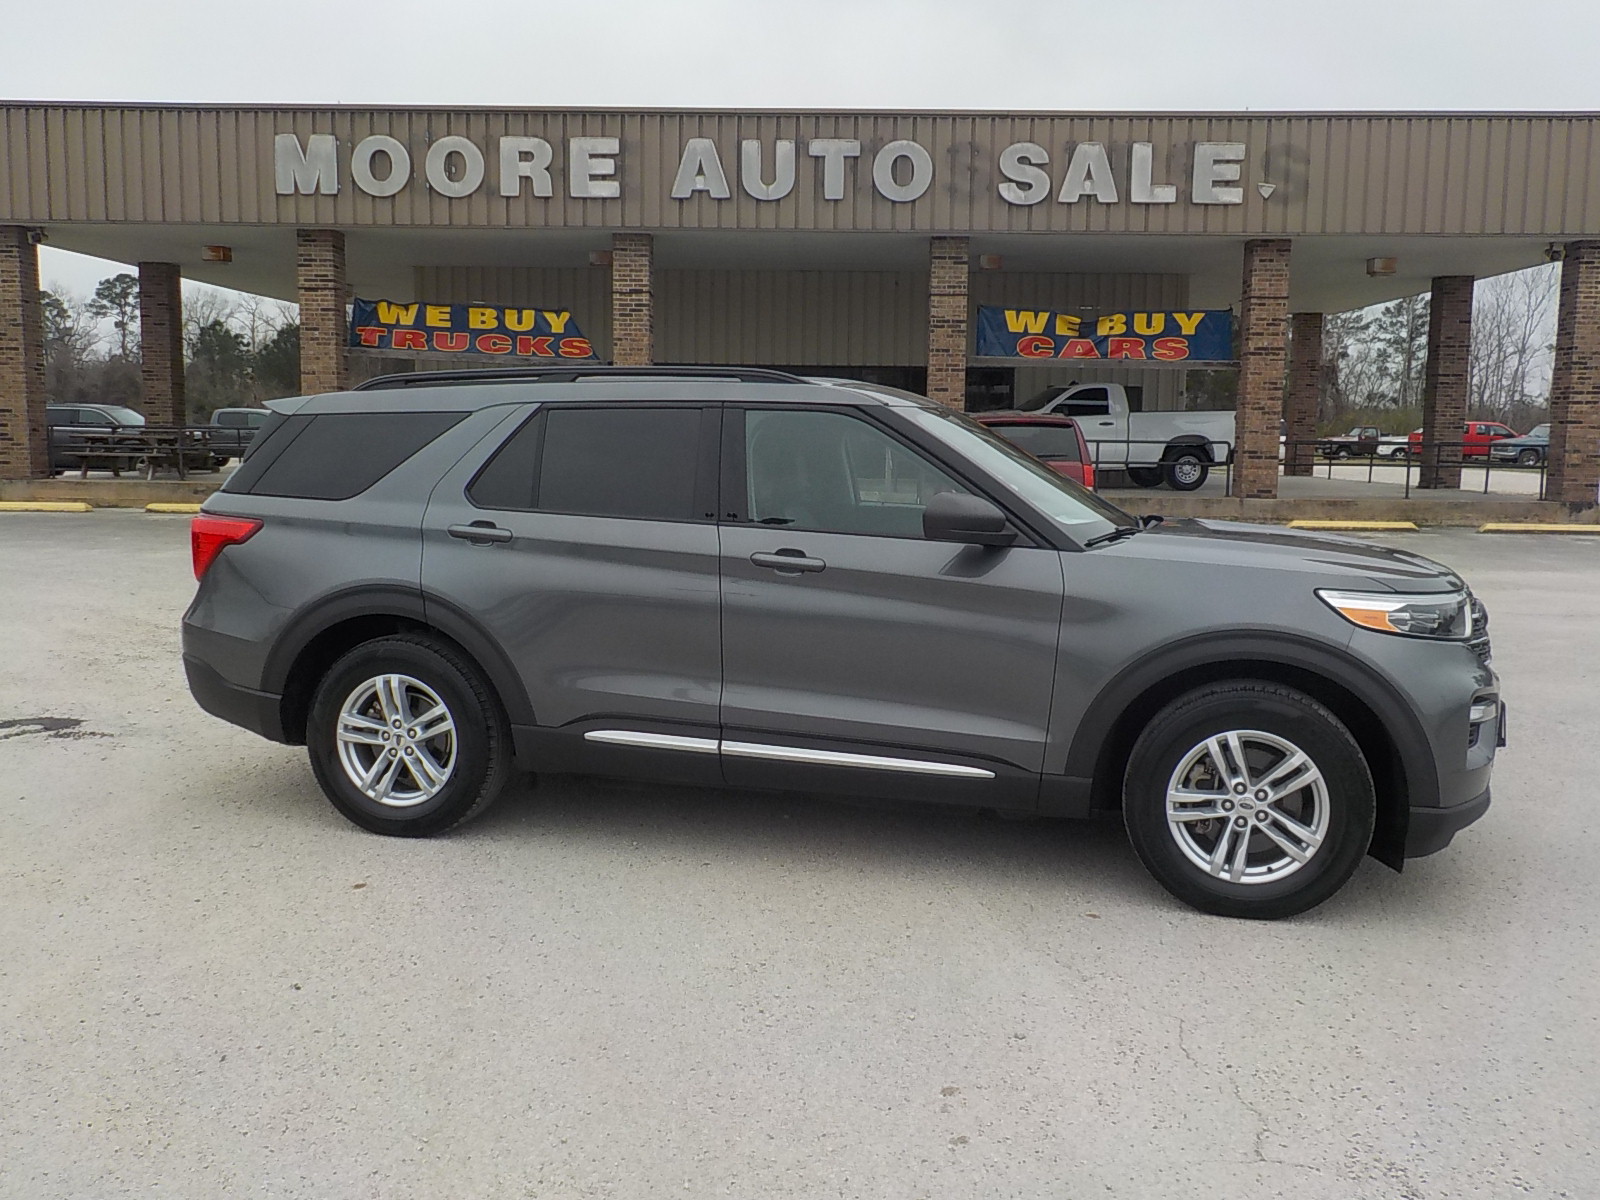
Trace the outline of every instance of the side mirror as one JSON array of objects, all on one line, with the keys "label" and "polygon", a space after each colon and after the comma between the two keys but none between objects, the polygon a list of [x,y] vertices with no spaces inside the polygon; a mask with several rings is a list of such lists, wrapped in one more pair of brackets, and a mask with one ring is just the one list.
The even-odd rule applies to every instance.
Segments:
[{"label": "side mirror", "polygon": [[990,546],[1008,546],[1017,540],[1017,531],[1009,526],[1005,512],[984,497],[954,492],[943,492],[934,496],[923,509],[923,535],[924,539]]}]

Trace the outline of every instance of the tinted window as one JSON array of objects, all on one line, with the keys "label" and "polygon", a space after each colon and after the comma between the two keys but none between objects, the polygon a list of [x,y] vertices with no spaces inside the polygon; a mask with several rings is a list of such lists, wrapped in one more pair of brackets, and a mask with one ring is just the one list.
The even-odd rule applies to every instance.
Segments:
[{"label": "tinted window", "polygon": [[215,423],[220,426],[235,427],[243,424],[243,414],[227,411],[220,411],[213,415]]},{"label": "tinted window", "polygon": [[79,409],[78,414],[78,423],[85,425],[102,426],[109,427],[116,424],[110,416],[98,410],[92,409]]},{"label": "tinted window", "polygon": [[921,538],[923,506],[935,495],[946,490],[964,493],[968,490],[931,463],[883,431],[861,419],[838,412],[789,410],[749,412],[746,417],[746,489],[749,520],[756,523],[830,532]]},{"label": "tinted window", "polygon": [[534,506],[541,511],[676,521],[694,520],[701,414],[698,408],[584,408],[552,407],[545,415]]},{"label": "tinted window", "polygon": [[1073,428],[1053,426],[1000,425],[991,426],[994,432],[1013,444],[1042,459],[1080,461],[1077,431]]},{"label": "tinted window", "polygon": [[490,509],[515,510],[531,510],[534,506],[534,498],[544,426],[544,413],[539,413],[527,421],[501,446],[467,489],[468,498],[477,506]]},{"label": "tinted window", "polygon": [[1084,416],[1109,415],[1109,393],[1103,388],[1093,388],[1077,392],[1062,405],[1058,406],[1056,411],[1069,416]]},{"label": "tinted window", "polygon": [[408,412],[325,414],[309,417],[304,428],[261,471],[248,489],[252,494],[332,500],[342,500],[361,493],[461,419],[465,413]]}]

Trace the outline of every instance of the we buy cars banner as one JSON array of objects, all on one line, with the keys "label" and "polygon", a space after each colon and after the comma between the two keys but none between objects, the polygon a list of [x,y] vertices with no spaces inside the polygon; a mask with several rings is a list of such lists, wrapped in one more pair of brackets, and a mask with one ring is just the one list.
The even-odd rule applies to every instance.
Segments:
[{"label": "we buy cars banner", "polygon": [[1054,311],[981,306],[978,313],[977,358],[1100,360],[1146,360],[1159,363],[1230,362],[1233,358],[1233,331],[1230,311],[1143,311],[1110,313],[1092,317]]},{"label": "we buy cars banner", "polygon": [[407,303],[357,299],[353,303],[348,344],[353,348],[400,351],[577,360],[595,358],[593,347],[578,327],[570,310],[476,305]]}]

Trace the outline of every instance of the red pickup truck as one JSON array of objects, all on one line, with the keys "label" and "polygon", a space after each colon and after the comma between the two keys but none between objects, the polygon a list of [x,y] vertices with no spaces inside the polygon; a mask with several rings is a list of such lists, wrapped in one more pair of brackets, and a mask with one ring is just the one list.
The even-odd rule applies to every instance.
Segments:
[{"label": "red pickup truck", "polygon": [[1056,415],[1007,412],[975,414],[973,419],[994,430],[996,434],[1039,459],[1059,473],[1089,488],[1095,485],[1094,468],[1085,438],[1074,419]]},{"label": "red pickup truck", "polygon": [[[1462,453],[1464,458],[1487,457],[1489,445],[1495,441],[1518,436],[1516,432],[1506,425],[1495,422],[1472,421],[1463,424],[1460,440],[1463,444]],[[1421,454],[1422,435],[1420,429],[1409,436],[1409,447],[1412,458],[1417,458]]]}]

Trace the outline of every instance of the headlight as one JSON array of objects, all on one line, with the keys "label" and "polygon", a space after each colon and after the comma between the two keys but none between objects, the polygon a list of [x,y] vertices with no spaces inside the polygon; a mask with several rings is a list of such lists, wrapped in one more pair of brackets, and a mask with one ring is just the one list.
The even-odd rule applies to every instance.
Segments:
[{"label": "headlight", "polygon": [[1317,594],[1323,602],[1354,624],[1381,632],[1441,639],[1466,639],[1473,633],[1472,610],[1469,594],[1463,591],[1439,594],[1409,595],[1386,593],[1366,593],[1318,590]]}]

